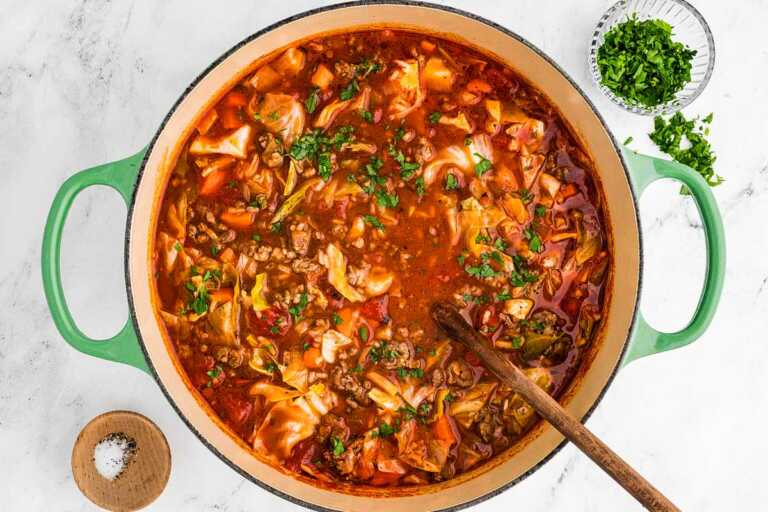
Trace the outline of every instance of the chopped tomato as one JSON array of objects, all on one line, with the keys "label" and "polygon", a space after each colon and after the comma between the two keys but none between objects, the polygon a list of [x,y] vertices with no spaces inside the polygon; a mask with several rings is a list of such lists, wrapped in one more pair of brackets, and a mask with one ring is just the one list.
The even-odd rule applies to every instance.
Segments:
[{"label": "chopped tomato", "polygon": [[385,486],[395,484],[403,475],[398,473],[386,472],[379,471],[377,470],[370,481],[371,485],[378,486]]},{"label": "chopped tomato", "polygon": [[223,383],[226,377],[225,372],[219,368],[215,366],[215,361],[212,356],[204,355],[198,355],[194,357],[192,369],[190,373],[190,378],[196,387],[206,386],[217,387]]},{"label": "chopped tomato", "polygon": [[478,307],[475,314],[475,327],[478,329],[482,329],[486,332],[492,332],[500,325],[500,317],[495,306],[491,304]]},{"label": "chopped tomato", "polygon": [[286,335],[292,324],[292,319],[290,314],[284,309],[276,305],[257,314],[253,309],[248,309],[247,319],[250,327],[255,335],[270,337],[282,337]]},{"label": "chopped tomato", "polygon": [[253,403],[230,392],[220,394],[219,402],[223,410],[225,418],[237,429],[241,429],[251,415],[253,408]]},{"label": "chopped tomato", "polygon": [[202,178],[199,188],[199,194],[202,196],[208,197],[216,195],[223,189],[229,178],[229,171],[226,169],[218,169]]},{"label": "chopped tomato", "polygon": [[254,223],[256,216],[255,212],[245,211],[247,210],[237,211],[227,210],[221,214],[220,219],[226,225],[234,229],[241,230],[249,229]]},{"label": "chopped tomato", "polygon": [[235,129],[241,127],[244,123],[240,116],[239,109],[235,108],[223,108],[219,111],[220,121],[222,126],[226,129]]},{"label": "chopped tomato", "polygon": [[360,311],[363,316],[371,320],[382,323],[388,323],[389,319],[388,310],[389,294],[385,294],[380,296],[372,298],[362,304]]}]

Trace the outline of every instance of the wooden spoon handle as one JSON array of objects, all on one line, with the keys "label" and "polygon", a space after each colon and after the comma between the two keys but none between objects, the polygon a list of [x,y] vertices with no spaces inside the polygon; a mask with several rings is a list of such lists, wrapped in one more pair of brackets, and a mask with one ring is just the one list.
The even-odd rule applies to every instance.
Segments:
[{"label": "wooden spoon handle", "polygon": [[516,366],[505,357],[489,347],[483,337],[469,325],[455,308],[447,304],[435,304],[432,309],[432,317],[450,337],[464,344],[478,355],[498,378],[521,396],[543,417],[641,503],[646,509],[654,511],[680,511],[677,507],[582,424],[568,413],[560,404],[531,380]]}]

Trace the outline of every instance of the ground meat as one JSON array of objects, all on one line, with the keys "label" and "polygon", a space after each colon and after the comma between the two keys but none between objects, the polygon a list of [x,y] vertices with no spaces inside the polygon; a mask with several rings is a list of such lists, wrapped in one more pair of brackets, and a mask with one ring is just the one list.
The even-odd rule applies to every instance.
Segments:
[{"label": "ground meat", "polygon": [[443,370],[439,368],[433,370],[431,376],[432,384],[437,387],[441,385],[445,382],[445,374]]},{"label": "ground meat", "polygon": [[239,368],[249,357],[249,350],[243,347],[239,348],[234,348],[219,346],[213,350],[214,359],[221,363],[227,364],[233,368]]},{"label": "ground meat", "polygon": [[320,271],[321,267],[318,263],[307,258],[301,258],[301,257],[292,261],[291,265],[291,269],[296,273],[310,274],[314,274]]},{"label": "ground meat", "polygon": [[496,451],[506,448],[509,444],[509,440],[505,434],[505,426],[500,412],[495,406],[487,405],[482,408],[477,414],[475,427],[477,432],[484,441],[492,445]]},{"label": "ground meat", "polygon": [[447,379],[450,384],[458,385],[462,387],[468,387],[472,385],[474,381],[474,374],[468,363],[461,359],[456,359],[449,364],[447,371]]},{"label": "ground meat", "polygon": [[332,413],[324,415],[321,419],[321,422],[317,429],[315,436],[320,443],[324,443],[332,437],[334,437],[345,443],[346,443],[350,435],[350,430],[346,423],[345,419]]},{"label": "ground meat", "polygon": [[408,341],[390,343],[386,350],[382,351],[382,356],[379,362],[384,368],[391,369],[400,368],[398,367],[412,368],[416,366],[413,361],[414,355],[414,351],[413,344]]},{"label": "ground meat", "polygon": [[306,223],[297,223],[299,224],[294,224],[289,227],[291,243],[293,250],[300,255],[305,256],[308,252],[310,243],[312,238]]},{"label": "ground meat", "polygon": [[370,400],[366,394],[370,388],[370,384],[367,380],[364,386],[357,377],[349,369],[345,369],[340,367],[337,367],[332,370],[331,376],[332,387],[340,391],[346,392],[358,405],[365,406],[370,405]]}]

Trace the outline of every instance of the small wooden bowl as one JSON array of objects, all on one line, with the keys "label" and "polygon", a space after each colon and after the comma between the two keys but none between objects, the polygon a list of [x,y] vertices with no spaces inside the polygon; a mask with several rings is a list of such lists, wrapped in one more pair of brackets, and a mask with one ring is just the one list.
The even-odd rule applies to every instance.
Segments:
[{"label": "small wooden bowl", "polygon": [[[128,411],[112,411],[96,417],[85,426],[78,436],[73,448],[71,464],[73,476],[79,489],[87,498],[100,507],[114,512],[129,512],[143,508],[155,500],[164,489],[170,476],[171,456],[169,447],[164,435],[152,421],[140,414]],[[122,433],[134,440],[136,445],[135,452],[120,475],[112,480],[101,477],[94,464],[94,447],[110,433]]]}]

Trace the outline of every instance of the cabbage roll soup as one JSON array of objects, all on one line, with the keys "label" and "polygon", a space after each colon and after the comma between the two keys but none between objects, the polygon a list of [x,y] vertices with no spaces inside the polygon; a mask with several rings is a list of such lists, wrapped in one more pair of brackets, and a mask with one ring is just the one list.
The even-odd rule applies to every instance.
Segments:
[{"label": "cabbage roll soup", "polygon": [[252,447],[254,456],[301,477],[331,485],[350,482],[358,486],[416,486],[448,480],[506,451],[538,421],[530,406],[495,379],[473,353],[446,338],[434,325],[428,309],[436,301],[451,301],[493,345],[553,396],[561,395],[575,375],[599,329],[610,278],[610,247],[599,185],[591,163],[553,106],[515,73],[487,56],[449,41],[411,33],[383,30],[334,35],[287,49],[234,86],[201,118],[182,148],[164,196],[154,249],[158,308],[188,381],[232,432]]}]

